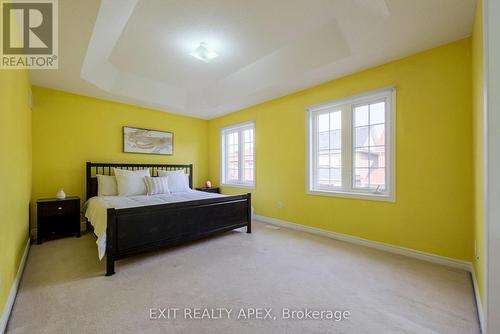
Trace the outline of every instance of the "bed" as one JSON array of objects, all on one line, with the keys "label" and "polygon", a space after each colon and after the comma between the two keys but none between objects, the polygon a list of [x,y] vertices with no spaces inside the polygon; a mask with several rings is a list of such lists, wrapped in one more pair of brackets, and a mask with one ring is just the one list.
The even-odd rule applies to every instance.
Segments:
[{"label": "bed", "polygon": [[[193,184],[193,165],[95,163],[87,162],[86,169],[86,181],[87,199],[84,209],[85,215],[89,221],[88,228],[93,228],[96,235],[99,255],[100,260],[106,255],[106,276],[114,275],[115,271],[115,261],[141,253],[156,250],[181,244],[242,227],[246,227],[246,232],[251,234],[251,193],[231,196],[209,193],[192,190]],[[170,195],[136,196],[128,197],[111,196],[101,197],[97,196],[97,174],[104,175],[112,175],[114,168],[132,170],[149,169],[151,176],[157,176],[159,170],[171,171],[176,170],[183,170],[189,176],[189,190],[184,192]]]}]

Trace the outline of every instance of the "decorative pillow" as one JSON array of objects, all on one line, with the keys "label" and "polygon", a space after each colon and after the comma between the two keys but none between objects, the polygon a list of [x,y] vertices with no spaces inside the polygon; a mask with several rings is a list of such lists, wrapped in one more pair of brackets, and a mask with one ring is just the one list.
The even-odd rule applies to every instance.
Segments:
[{"label": "decorative pillow", "polygon": [[115,176],[101,175],[96,175],[97,179],[98,187],[98,196],[118,196],[117,183]]},{"label": "decorative pillow", "polygon": [[147,191],[147,195],[165,194],[169,194],[170,192],[168,186],[168,177],[154,177],[146,176],[144,179],[146,186]]},{"label": "decorative pillow", "polygon": [[145,177],[150,175],[149,169],[135,171],[131,171],[114,168],[114,172],[116,177],[118,194],[120,196],[125,196],[146,195],[147,191],[146,186],[144,180]]},{"label": "decorative pillow", "polygon": [[167,171],[159,170],[157,175],[160,177],[168,177],[168,185],[170,192],[174,193],[175,192],[181,192],[190,190],[189,186],[188,175],[182,170],[171,171]]}]

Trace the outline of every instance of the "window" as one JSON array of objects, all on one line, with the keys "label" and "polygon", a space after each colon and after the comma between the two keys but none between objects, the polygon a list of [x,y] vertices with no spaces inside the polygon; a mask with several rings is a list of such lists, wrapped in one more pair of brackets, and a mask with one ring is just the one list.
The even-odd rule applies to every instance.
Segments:
[{"label": "window", "polygon": [[222,184],[226,186],[247,187],[255,187],[255,147],[254,130],[255,126],[254,122],[245,123],[221,129],[221,155],[222,159],[221,164],[221,174]]},{"label": "window", "polygon": [[307,191],[312,194],[394,201],[395,197],[395,147],[394,143],[395,105],[395,88],[390,88],[316,106],[308,108],[307,127],[308,152]]}]

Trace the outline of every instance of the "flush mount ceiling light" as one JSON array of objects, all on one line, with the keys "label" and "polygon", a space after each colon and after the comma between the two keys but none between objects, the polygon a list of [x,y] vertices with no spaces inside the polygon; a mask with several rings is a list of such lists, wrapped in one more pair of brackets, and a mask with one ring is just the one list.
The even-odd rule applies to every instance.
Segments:
[{"label": "flush mount ceiling light", "polygon": [[211,50],[205,42],[202,42],[190,55],[206,63],[210,62],[212,60],[218,56],[218,55],[215,51]]}]

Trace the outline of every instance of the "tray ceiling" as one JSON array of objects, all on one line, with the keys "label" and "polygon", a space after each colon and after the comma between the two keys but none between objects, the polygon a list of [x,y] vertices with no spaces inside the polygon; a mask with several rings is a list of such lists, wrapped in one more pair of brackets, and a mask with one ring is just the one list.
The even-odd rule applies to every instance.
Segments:
[{"label": "tray ceiling", "polygon": [[[96,0],[67,0],[59,2],[60,30],[60,70],[34,70],[30,73],[33,84],[116,101],[207,119],[216,117],[364,69],[471,35],[474,6],[473,0],[331,0],[301,0],[245,1],[223,0],[208,1],[186,0],[109,0],[100,2]],[[220,55],[207,64],[189,55],[202,41],[206,43]]]}]

